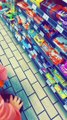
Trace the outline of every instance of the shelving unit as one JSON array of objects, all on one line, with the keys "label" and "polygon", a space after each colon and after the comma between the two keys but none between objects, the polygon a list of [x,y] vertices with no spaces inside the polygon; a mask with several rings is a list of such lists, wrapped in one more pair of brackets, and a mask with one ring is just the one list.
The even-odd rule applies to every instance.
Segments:
[{"label": "shelving unit", "polygon": [[[61,63],[60,63],[57,65],[55,65],[55,64],[51,59],[49,55],[47,55],[47,52],[45,52],[42,45],[40,46],[38,42],[36,41],[35,36],[38,35],[41,37],[41,40],[44,40],[45,44],[48,44],[48,48],[51,48],[53,51],[57,52],[60,59],[62,59],[66,60],[67,58],[67,53],[63,52],[54,42],[53,40],[58,34],[64,36],[67,41],[67,31],[64,29],[45,13],[39,8],[29,0],[25,0],[23,1],[27,2],[30,8],[33,9],[34,12],[42,17],[42,22],[39,24],[36,23],[34,19],[29,17],[28,14],[17,5],[16,8],[16,9],[18,12],[18,13],[14,15],[12,22],[11,21],[7,16],[6,14],[2,14],[1,17],[2,19],[8,27],[13,34],[17,42],[27,51],[28,55],[34,62],[37,66],[39,70],[39,71],[46,79],[46,81],[49,86],[54,93],[60,101],[67,112],[67,83],[66,79],[67,81],[67,76],[64,75],[62,71],[61,73],[60,66]],[[47,37],[44,29],[43,26],[45,22],[45,19],[47,24],[48,22],[50,26],[54,28],[55,33],[53,37],[52,35],[50,39]],[[22,25],[22,26],[18,24],[17,20],[16,20],[18,15],[20,15],[20,14],[24,16],[26,20],[26,25],[28,21],[29,24],[29,28],[26,30],[24,25]],[[61,93],[58,91],[62,90]],[[31,33],[33,32],[34,34]],[[49,50],[51,49],[47,49]],[[60,72],[60,76],[59,74]],[[66,87],[65,85],[66,83]]]},{"label": "shelving unit", "polygon": [[32,9],[37,11],[47,22],[51,25],[60,33],[65,37],[67,38],[67,31],[61,27],[58,23],[51,18],[39,8],[33,3],[29,1],[31,0],[23,0],[26,2],[30,5]]}]

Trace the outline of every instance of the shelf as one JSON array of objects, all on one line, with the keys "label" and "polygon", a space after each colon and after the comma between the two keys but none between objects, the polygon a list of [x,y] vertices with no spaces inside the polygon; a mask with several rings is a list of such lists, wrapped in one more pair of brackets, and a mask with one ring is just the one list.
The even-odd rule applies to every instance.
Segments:
[{"label": "shelf", "polygon": [[52,28],[53,27],[61,34],[66,38],[67,38],[67,31],[62,27],[55,21],[51,18],[39,8],[33,3],[29,1],[31,0],[23,0],[26,2],[31,6],[33,10],[35,10],[41,15],[43,19],[47,21],[51,26],[52,24]]},{"label": "shelf", "polygon": [[[59,48],[52,40],[57,34],[58,36],[58,32],[55,33],[53,37],[52,36],[50,40],[46,35],[42,24],[38,25],[36,23],[34,20],[30,20],[30,18],[29,18],[27,14],[26,16],[26,14],[25,11],[24,11],[18,6],[16,6],[16,8],[20,13],[24,13],[25,15],[26,17],[27,15],[27,17],[33,27],[36,31],[40,31],[39,34],[43,37],[45,37],[48,42],[53,46],[51,47],[58,48],[58,50],[63,57],[64,55],[65,59],[67,56],[64,52],[59,49]],[[32,4],[32,3],[31,2],[31,4]]]},{"label": "shelf", "polygon": [[48,85],[53,92],[54,94],[61,103],[66,111],[67,111],[67,97],[66,99],[62,99],[59,95],[54,88],[50,83],[48,80],[46,81]]},{"label": "shelf", "polygon": [[[21,48],[22,46],[24,50],[25,49],[28,54],[28,55],[33,61],[36,65],[39,70],[39,71],[41,74],[42,75],[47,79],[46,80],[47,84],[51,87],[50,88],[54,93],[60,101],[67,112],[67,98],[66,100],[65,98],[66,101],[62,100],[54,88],[54,87],[50,82],[50,80],[46,78],[46,75],[48,73],[53,74],[51,70],[50,69],[50,68],[54,70],[57,69],[59,72],[63,77],[64,79],[64,77],[61,72],[59,68],[55,66],[54,65],[50,59],[44,52],[41,48],[35,41],[33,38],[33,36],[32,36],[28,33],[29,32],[25,30],[23,26],[22,27],[22,32],[19,32],[17,26],[14,27],[16,28],[12,28],[11,24],[9,23],[11,22],[6,21],[3,17],[3,20],[8,27],[11,31],[16,39],[16,40],[21,46]],[[31,21],[31,27],[33,23],[33,26],[34,30],[39,31],[40,28],[39,27],[36,23],[33,22],[35,21]],[[16,38],[15,33],[16,30],[22,37],[22,38],[21,42],[20,40]],[[62,87],[65,91],[67,89],[64,89],[59,80],[59,83],[54,76],[55,75],[51,76],[54,78],[56,83],[61,86],[61,89]],[[28,34],[31,39],[32,43],[30,45],[30,41],[29,43],[26,37],[26,32]],[[42,31],[40,31],[39,33],[43,38],[44,36],[44,35]],[[38,9],[40,8],[36,8],[34,5],[34,4],[31,3],[34,8],[34,9]],[[49,65],[46,64],[46,62],[44,62],[44,58],[46,60]],[[46,71],[45,71],[44,67],[45,68],[46,65]],[[35,56],[35,57],[32,56],[36,55]],[[65,79],[66,81],[66,78]]]},{"label": "shelf", "polygon": [[[32,43],[36,45],[41,53],[42,55],[42,57],[43,55],[48,62],[49,60],[49,63],[52,67],[54,65],[50,59],[40,47],[35,41],[31,35],[29,35],[32,40]],[[17,30],[19,34],[23,35],[25,38],[25,34],[23,33],[27,32],[25,33],[29,34],[28,31],[26,31],[22,25],[21,29],[22,27],[22,32],[19,32],[17,27],[15,26],[14,25],[15,29],[16,30]],[[64,79],[66,79],[66,78],[60,70],[58,66],[55,66],[56,70],[57,69]],[[41,31],[39,34],[43,35]],[[7,24],[8,20],[6,23],[8,26],[8,22]],[[24,30],[25,32],[23,32]],[[46,37],[46,36],[45,35],[45,37]]]},{"label": "shelf", "polygon": [[66,59],[67,57],[67,53],[62,50],[56,43],[55,45],[54,39],[59,36],[61,35],[57,33],[56,33],[50,38],[48,38],[43,27],[43,25],[41,25],[40,28],[40,33],[44,34],[44,36],[48,42],[52,45],[52,47],[57,49],[61,55],[65,57]]},{"label": "shelf", "polygon": [[[35,23],[34,27],[36,28],[34,29],[38,29],[40,25],[44,20],[44,18],[41,23],[37,23],[35,19],[35,17],[30,17],[22,8],[17,5],[16,6],[17,11],[21,13],[22,14],[24,14],[27,19],[27,22],[28,20],[31,24],[34,23]],[[34,12],[34,13],[40,15],[36,12]]]}]

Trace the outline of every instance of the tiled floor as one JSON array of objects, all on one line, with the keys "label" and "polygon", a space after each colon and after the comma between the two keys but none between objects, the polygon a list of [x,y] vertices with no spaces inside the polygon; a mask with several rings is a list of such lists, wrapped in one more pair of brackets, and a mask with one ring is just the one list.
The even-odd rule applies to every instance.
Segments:
[{"label": "tiled floor", "polygon": [[66,113],[62,106],[56,98],[48,86],[46,85],[45,80],[40,74],[34,63],[30,60],[27,54],[16,42],[12,35],[8,29],[0,19],[0,59],[3,65],[6,66],[8,72],[9,82],[5,85],[3,90],[8,91],[11,93],[12,93],[19,96],[23,100],[24,104],[22,114],[23,120],[67,120],[67,111]]}]

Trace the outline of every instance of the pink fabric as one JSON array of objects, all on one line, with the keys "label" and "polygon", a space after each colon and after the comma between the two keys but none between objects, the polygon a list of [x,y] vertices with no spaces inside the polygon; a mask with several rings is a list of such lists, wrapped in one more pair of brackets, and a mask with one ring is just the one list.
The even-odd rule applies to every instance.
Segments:
[{"label": "pink fabric", "polygon": [[6,68],[2,65],[0,63],[0,80],[5,81],[8,79],[7,76],[7,72]]},{"label": "pink fabric", "polygon": [[21,120],[21,116],[20,112],[9,103],[5,103],[2,97],[0,95],[0,120]]}]

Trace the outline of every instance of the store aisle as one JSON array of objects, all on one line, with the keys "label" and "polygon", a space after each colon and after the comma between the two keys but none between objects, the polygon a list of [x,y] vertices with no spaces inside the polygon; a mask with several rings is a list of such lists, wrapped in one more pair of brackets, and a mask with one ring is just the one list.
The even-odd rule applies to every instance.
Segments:
[{"label": "store aisle", "polygon": [[19,96],[23,100],[24,104],[22,114],[23,120],[67,120],[67,114],[52,92],[46,84],[44,79],[40,74],[36,66],[30,59],[27,54],[16,42],[11,33],[1,20],[0,21],[0,57],[1,63],[5,66],[6,66],[8,72],[9,82],[5,85],[3,90],[8,91],[11,93],[12,93]]}]

